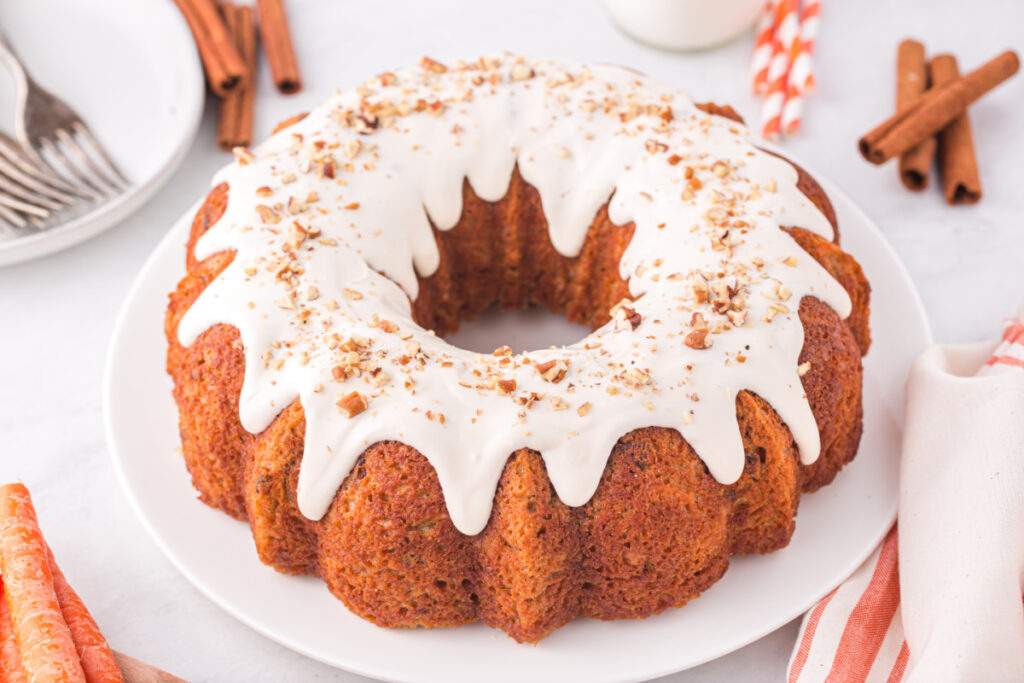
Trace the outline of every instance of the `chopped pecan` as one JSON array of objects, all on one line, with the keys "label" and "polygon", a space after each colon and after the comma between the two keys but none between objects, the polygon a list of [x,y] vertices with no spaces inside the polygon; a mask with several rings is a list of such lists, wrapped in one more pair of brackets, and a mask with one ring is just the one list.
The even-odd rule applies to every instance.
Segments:
[{"label": "chopped pecan", "polygon": [[683,340],[688,347],[699,350],[705,349],[711,347],[711,340],[709,337],[709,331],[707,328],[693,329]]},{"label": "chopped pecan", "polygon": [[567,361],[553,359],[537,365],[534,367],[546,382],[557,383],[563,380],[567,373],[569,365]]},{"label": "chopped pecan", "polygon": [[339,400],[336,404],[351,418],[365,411],[367,407],[367,402],[364,396],[358,392],[354,391]]}]

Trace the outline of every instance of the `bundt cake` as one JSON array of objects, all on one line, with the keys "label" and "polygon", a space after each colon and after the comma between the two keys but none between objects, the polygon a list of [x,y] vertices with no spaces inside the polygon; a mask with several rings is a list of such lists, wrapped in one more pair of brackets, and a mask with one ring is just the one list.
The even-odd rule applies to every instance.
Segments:
[{"label": "bundt cake", "polygon": [[[259,558],[283,573],[319,575],[351,611],[384,627],[439,627],[482,621],[521,641],[536,641],[578,616],[606,619],[639,618],[688,602],[721,577],[735,553],[766,553],[788,544],[801,494],[827,484],[856,453],[861,431],[861,356],[868,348],[868,285],[856,261],[839,248],[835,214],[823,190],[800,168],[755,146],[737,114],[727,107],[694,104],[678,91],[618,66],[568,66],[506,55],[448,66],[425,57],[416,68],[383,73],[287,124],[254,151],[239,149],[192,220],[184,276],[168,301],[166,335],[185,462],[202,501],[250,524]],[[443,339],[463,321],[491,307],[541,306],[594,328],[573,346],[514,353],[505,346],[485,355],[453,347]]]}]

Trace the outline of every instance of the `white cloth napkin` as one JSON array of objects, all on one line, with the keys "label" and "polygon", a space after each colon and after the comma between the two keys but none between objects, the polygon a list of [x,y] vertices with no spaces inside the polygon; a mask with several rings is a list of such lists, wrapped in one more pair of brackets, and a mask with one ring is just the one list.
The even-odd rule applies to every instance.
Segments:
[{"label": "white cloth napkin", "polygon": [[899,524],[862,568],[807,613],[790,662],[789,681],[1024,681],[1024,606],[1021,589],[1024,578],[1024,319],[1009,323],[1000,343],[931,347],[915,362],[909,377],[900,489]]}]

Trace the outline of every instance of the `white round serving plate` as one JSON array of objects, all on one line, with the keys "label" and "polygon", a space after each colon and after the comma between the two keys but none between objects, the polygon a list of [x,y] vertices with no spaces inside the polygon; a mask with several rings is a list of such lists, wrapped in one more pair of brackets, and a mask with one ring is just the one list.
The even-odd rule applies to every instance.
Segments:
[{"label": "white round serving plate", "polygon": [[[203,108],[205,93],[203,72],[189,28],[173,3],[159,0],[104,0],[100,3],[77,0],[36,0],[0,3],[0,24],[32,75],[43,86],[64,100],[80,115],[133,185],[126,193],[86,211],[72,213],[67,221],[36,233],[15,237],[0,236],[0,267],[59,251],[85,240],[118,223],[141,206],[162,186],[185,157],[197,130]],[[2,127],[13,133],[14,85],[0,66],[0,112],[5,112]]]},{"label": "white round serving plate", "polygon": [[166,345],[162,328],[167,295],[184,272],[185,241],[192,211],[171,230],[140,272],[121,310],[108,355],[104,392],[106,428],[115,470],[140,519],[169,558],[196,587],[232,615],[264,635],[300,653],[345,670],[391,681],[493,682],[556,679],[601,682],[643,680],[692,667],[740,648],[791,621],[855,570],[871,552],[895,520],[905,381],[911,362],[931,340],[925,313],[910,277],[876,226],[842,192],[823,180],[838,213],[844,245],[861,263],[875,291],[870,312],[874,342],[865,362],[864,433],[857,459],[828,487],[802,498],[796,531],[788,547],[770,555],[734,558],[725,577],[691,604],[644,620],[607,622],[577,619],[536,645],[519,645],[503,633],[480,625],[431,630],[386,630],[354,616],[317,578],[281,575],[258,561],[248,526],[198,502],[180,453],[176,408],[164,369]]}]

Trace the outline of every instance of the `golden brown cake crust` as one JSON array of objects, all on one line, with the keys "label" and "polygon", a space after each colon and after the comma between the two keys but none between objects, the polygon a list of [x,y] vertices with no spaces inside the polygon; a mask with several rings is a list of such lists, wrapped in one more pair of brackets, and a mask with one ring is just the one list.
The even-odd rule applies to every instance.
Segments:
[{"label": "golden brown cake crust", "polygon": [[[802,381],[821,433],[822,453],[814,465],[801,466],[790,431],[767,402],[745,391],[735,401],[747,459],[742,478],[730,487],[717,482],[677,430],[649,427],[624,434],[612,450],[595,496],[582,507],[569,508],[556,497],[539,453],[524,449],[511,454],[498,485],[490,520],[483,532],[471,537],[459,533],[449,519],[437,476],[425,458],[413,448],[397,442],[380,442],[367,449],[340,488],[327,514],[319,521],[307,520],[296,508],[296,486],[306,424],[298,401],[285,409],[263,433],[251,436],[240,425],[237,408],[245,362],[237,329],[222,324],[210,328],[186,349],[177,342],[177,325],[192,303],[234,256],[225,251],[198,263],[194,256],[195,241],[221,217],[231,189],[221,184],[212,190],[194,219],[186,253],[187,272],[169,299],[165,328],[168,343],[167,370],[173,378],[185,461],[202,501],[250,524],[260,560],[286,573],[317,574],[352,611],[384,627],[438,627],[481,621],[503,630],[517,640],[535,642],[575,617],[638,618],[689,602],[722,576],[733,553],[765,553],[787,545],[792,534],[800,495],[830,482],[855,455],[861,431],[861,355],[867,351],[869,286],[857,262],[836,245],[797,227],[788,230],[801,247],[820,263],[850,292],[854,313],[845,321],[818,299],[804,298],[798,311],[806,332],[800,362],[810,364]],[[413,310],[416,321],[443,334],[491,306],[542,305],[571,319],[597,327],[607,321],[609,308],[629,293],[616,264],[632,236],[633,225],[613,225],[604,207],[594,219],[579,257],[564,258],[551,247],[537,192],[515,171],[506,197],[493,204],[479,199],[465,183],[463,217],[453,230],[434,233],[442,256],[437,273],[422,282]],[[834,212],[821,188],[799,167],[800,187],[835,223]]]}]

